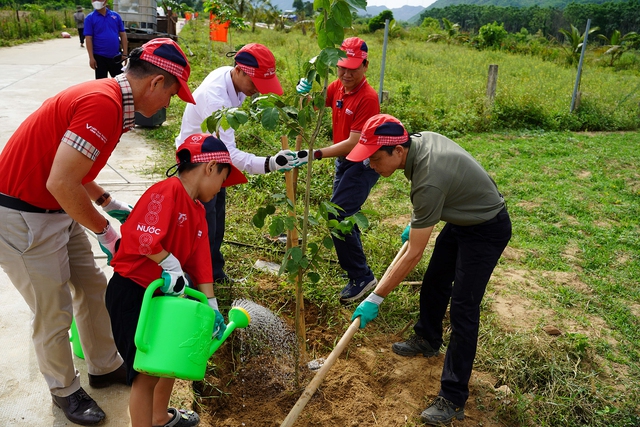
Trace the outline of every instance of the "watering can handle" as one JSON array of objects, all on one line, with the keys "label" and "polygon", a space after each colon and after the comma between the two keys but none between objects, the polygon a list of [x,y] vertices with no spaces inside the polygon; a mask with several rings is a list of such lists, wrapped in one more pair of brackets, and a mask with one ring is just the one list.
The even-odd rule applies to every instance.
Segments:
[{"label": "watering can handle", "polygon": [[[145,332],[149,316],[148,310],[155,291],[164,285],[164,279],[160,278],[153,281],[147,288],[144,295],[140,314],[134,340],[137,349],[145,353],[149,352],[149,343],[144,341]],[[204,304],[208,304],[206,295],[201,292],[191,288],[187,287],[185,289],[185,294],[193,298],[197,299]]]}]

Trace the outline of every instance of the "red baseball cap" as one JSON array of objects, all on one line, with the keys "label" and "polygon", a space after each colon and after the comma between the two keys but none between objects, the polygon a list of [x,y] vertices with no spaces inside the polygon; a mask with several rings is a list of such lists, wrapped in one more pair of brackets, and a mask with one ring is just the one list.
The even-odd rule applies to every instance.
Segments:
[{"label": "red baseball cap", "polygon": [[347,160],[358,162],[362,161],[370,157],[374,153],[379,150],[381,146],[386,146],[399,145],[405,143],[409,137],[407,131],[399,120],[392,116],[387,114],[378,114],[368,119],[364,126],[358,143],[347,156]]},{"label": "red baseball cap", "polygon": [[357,69],[368,56],[368,48],[365,41],[357,37],[352,37],[344,40],[340,48],[347,54],[347,58],[342,58],[338,61],[337,65],[344,68],[351,69]]},{"label": "red baseball cap", "polygon": [[283,90],[277,77],[276,72],[276,63],[274,55],[266,46],[256,43],[251,43],[246,45],[236,53],[234,58],[236,63],[251,79],[257,89],[261,94],[272,93],[279,95],[283,95]]},{"label": "red baseball cap", "polygon": [[178,95],[183,101],[195,104],[192,94],[187,83],[190,73],[190,66],[184,53],[176,42],[169,38],[155,38],[141,46],[143,51],[139,58],[150,63],[168,72],[176,77],[180,85]]},{"label": "red baseball cap", "polygon": [[[184,163],[207,163],[214,160],[218,163],[231,165],[229,174],[221,186],[226,187],[247,182],[245,175],[236,167],[232,163],[229,152],[225,144],[213,135],[203,133],[201,134],[193,134],[187,137],[183,143],[176,149],[176,157],[177,165]],[[187,150],[189,157],[180,152]]]}]

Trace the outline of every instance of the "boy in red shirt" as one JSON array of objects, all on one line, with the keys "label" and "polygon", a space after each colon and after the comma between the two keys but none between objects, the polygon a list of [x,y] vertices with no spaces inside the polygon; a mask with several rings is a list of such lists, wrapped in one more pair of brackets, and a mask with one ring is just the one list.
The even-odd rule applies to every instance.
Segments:
[{"label": "boy in red shirt", "polygon": [[198,289],[208,297],[210,307],[216,312],[214,333],[220,339],[226,327],[213,292],[213,279],[204,204],[208,202],[224,187],[247,182],[246,177],[232,164],[226,145],[210,134],[195,134],[188,137],[178,148],[176,154],[177,164],[166,172],[170,178],[151,186],[141,197],[121,228],[122,239],[111,264],[115,272],[107,287],[106,300],[116,345],[125,362],[128,383],[132,384],[129,406],[132,427],[165,426],[191,427],[200,423],[197,413],[167,407],[175,379],[155,377],[132,370],[136,350],[134,339],[144,293],[150,283],[161,276],[165,282],[161,289],[167,295],[181,295],[187,283],[185,271]]}]

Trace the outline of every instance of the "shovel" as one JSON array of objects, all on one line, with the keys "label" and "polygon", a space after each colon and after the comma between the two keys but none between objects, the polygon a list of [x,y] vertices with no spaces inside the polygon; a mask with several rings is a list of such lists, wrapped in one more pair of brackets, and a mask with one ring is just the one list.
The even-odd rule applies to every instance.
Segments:
[{"label": "shovel", "polygon": [[[360,327],[360,317],[356,317],[343,335],[334,349],[327,358],[325,362],[305,389],[303,393],[280,426],[281,427],[291,427],[295,422],[306,405],[324,379],[326,375],[340,355],[349,343],[353,336]],[[392,262],[388,267],[383,276],[381,281],[385,279],[397,262],[407,250],[408,242],[405,242]]]}]

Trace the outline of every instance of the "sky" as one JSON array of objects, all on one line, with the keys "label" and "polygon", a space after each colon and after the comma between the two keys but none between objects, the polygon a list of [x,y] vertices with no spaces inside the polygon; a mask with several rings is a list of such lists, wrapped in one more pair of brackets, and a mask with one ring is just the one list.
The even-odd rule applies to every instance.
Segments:
[{"label": "sky", "polygon": [[399,8],[404,5],[419,6],[427,7],[437,0],[368,0],[367,3],[368,6],[385,6],[390,9]]}]

